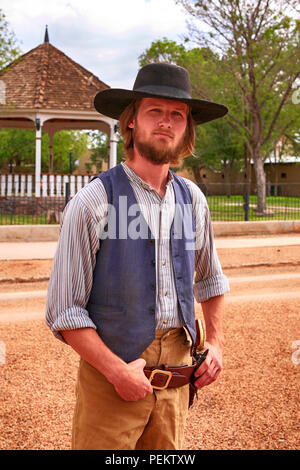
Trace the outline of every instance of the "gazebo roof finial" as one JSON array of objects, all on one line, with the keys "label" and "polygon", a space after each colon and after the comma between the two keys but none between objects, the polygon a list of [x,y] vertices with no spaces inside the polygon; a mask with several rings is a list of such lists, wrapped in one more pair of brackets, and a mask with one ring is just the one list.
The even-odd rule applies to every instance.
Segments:
[{"label": "gazebo roof finial", "polygon": [[46,26],[45,34],[44,38],[44,42],[50,43],[49,42],[48,27],[48,25],[46,25]]}]

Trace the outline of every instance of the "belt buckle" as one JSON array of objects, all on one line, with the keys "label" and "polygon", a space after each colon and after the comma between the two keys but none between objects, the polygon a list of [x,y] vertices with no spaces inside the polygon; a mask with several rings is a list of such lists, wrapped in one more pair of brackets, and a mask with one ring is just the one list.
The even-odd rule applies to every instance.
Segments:
[{"label": "belt buckle", "polygon": [[154,369],[151,373],[151,374],[149,378],[150,384],[156,374],[162,374],[167,376],[168,377],[165,384],[161,387],[153,385],[152,388],[158,390],[163,390],[167,388],[169,384],[172,377],[172,372],[159,369]]}]

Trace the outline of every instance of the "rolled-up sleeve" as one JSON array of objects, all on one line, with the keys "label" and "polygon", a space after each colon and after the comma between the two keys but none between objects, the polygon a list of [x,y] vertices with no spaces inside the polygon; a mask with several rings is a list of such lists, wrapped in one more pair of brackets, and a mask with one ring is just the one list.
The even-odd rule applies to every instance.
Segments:
[{"label": "rolled-up sleeve", "polygon": [[[69,203],[64,211],[60,229],[60,233],[49,282],[46,307],[46,322],[56,338],[65,341],[60,331],[87,327],[96,328],[89,316],[86,306],[91,291],[93,279],[93,272],[96,261],[96,255],[99,248],[99,232],[103,229],[106,207],[97,199],[97,207],[92,211],[88,204],[95,204],[94,195],[89,189],[76,195]],[[106,194],[102,194],[102,202],[105,202]],[[100,188],[98,182],[92,186]],[[89,200],[89,191],[92,196]]]},{"label": "rolled-up sleeve", "polygon": [[222,295],[230,291],[227,277],[223,273],[216,249],[210,213],[206,199],[198,186],[188,180],[188,185],[191,192],[195,225],[195,239],[196,243],[195,260],[195,274],[193,290],[194,290],[194,296],[197,302],[202,302],[216,296]]}]

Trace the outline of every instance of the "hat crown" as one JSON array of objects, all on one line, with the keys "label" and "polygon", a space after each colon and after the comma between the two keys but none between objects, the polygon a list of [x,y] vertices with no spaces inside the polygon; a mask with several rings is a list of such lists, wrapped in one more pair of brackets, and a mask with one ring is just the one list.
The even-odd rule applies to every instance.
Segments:
[{"label": "hat crown", "polygon": [[191,83],[189,77],[188,71],[182,67],[173,64],[163,63],[152,63],[146,65],[139,70],[132,90],[121,89],[117,88],[109,88],[98,92],[94,99],[94,104],[97,111],[102,114],[118,120],[123,112],[129,104],[136,100],[144,98],[155,98],[169,100],[176,100],[185,103],[190,107],[193,119],[196,125],[201,124],[223,116],[228,112],[227,106],[205,100],[192,98]]},{"label": "hat crown", "polygon": [[172,90],[177,89],[176,98],[180,95],[184,98],[191,98],[191,86],[187,70],[177,65],[161,63],[151,63],[153,64],[148,64],[141,68],[138,73],[133,87],[133,91],[138,91],[147,92],[147,90],[151,93],[155,88],[163,90]]}]

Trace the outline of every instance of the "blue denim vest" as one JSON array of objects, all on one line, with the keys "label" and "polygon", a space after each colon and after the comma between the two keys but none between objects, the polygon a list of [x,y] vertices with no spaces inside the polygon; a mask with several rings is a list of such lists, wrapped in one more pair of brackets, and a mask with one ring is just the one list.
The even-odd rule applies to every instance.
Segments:
[{"label": "blue denim vest", "polygon": [[[90,317],[96,326],[98,334],[107,346],[117,355],[127,362],[137,359],[155,338],[156,280],[155,257],[155,241],[147,224],[140,211],[128,216],[128,209],[135,204],[135,208],[139,208],[131,185],[121,165],[117,166],[99,175],[107,194],[109,204],[113,207],[108,216],[108,222],[100,241],[100,248],[97,254],[96,264],[93,275],[93,284],[87,308]],[[183,179],[173,173],[173,184],[179,217],[174,219],[170,234],[173,265],[179,307],[179,311],[194,343],[196,337],[193,286],[195,260],[194,239],[194,223],[192,211],[192,203],[190,193]],[[130,233],[130,223],[137,223],[137,216],[141,226],[141,237],[126,236]],[[185,214],[185,218],[179,216]]]}]

